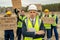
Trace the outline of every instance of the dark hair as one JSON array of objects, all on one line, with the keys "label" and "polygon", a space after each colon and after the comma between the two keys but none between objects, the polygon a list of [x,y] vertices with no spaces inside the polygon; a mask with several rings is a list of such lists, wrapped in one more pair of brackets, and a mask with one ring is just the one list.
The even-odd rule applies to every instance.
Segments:
[{"label": "dark hair", "polygon": [[24,11],[26,11],[22,9],[21,12]]}]

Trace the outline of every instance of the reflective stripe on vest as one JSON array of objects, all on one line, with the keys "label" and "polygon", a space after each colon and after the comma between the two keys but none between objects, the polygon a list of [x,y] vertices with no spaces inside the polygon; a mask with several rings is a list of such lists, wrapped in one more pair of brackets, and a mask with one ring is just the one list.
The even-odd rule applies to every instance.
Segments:
[{"label": "reflective stripe on vest", "polygon": [[[34,27],[33,26],[29,18],[27,21],[28,24],[25,25],[27,25],[27,29],[34,28],[36,30],[34,31],[39,31],[40,26],[41,22],[41,19],[40,21],[40,25],[39,23],[38,19],[39,20],[37,16],[36,21]],[[28,37],[24,37],[24,40],[42,40],[42,38],[32,39],[34,38]]]},{"label": "reflective stripe on vest", "polygon": [[[45,29],[51,29],[51,24],[44,24]],[[51,17],[51,15],[48,16]],[[44,14],[43,17],[45,16]]]},{"label": "reflective stripe on vest", "polygon": [[52,25],[54,26],[58,25],[56,23],[56,15],[53,16],[53,17],[55,21]]},{"label": "reflective stripe on vest", "polygon": [[34,38],[29,37],[25,37],[24,40],[42,40],[42,38],[32,39]]},{"label": "reflective stripe on vest", "polygon": [[[22,23],[20,20],[18,23],[18,27],[22,28]],[[25,20],[26,16],[23,17],[23,19],[21,15],[20,17],[18,18],[22,20],[22,21]]]}]

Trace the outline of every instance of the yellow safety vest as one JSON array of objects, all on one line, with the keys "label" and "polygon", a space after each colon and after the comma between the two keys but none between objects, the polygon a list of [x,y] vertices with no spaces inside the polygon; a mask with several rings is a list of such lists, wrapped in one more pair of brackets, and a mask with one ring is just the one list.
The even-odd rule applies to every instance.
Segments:
[{"label": "yellow safety vest", "polygon": [[[34,28],[36,32],[39,31],[40,26],[38,21],[39,19],[37,18],[36,17],[36,21],[34,27]],[[34,39],[30,37],[24,37],[24,40],[42,40],[42,38],[38,38]],[[33,26],[29,18],[28,20],[27,23],[28,21],[27,28],[33,28]],[[40,24],[41,24],[41,20],[40,20]]]},{"label": "yellow safety vest", "polygon": [[55,21],[52,25],[54,26],[58,25],[56,23],[56,15],[53,16],[53,17]]},{"label": "yellow safety vest", "polygon": [[[20,21],[18,21],[18,27],[21,28],[22,28],[22,22]],[[23,17],[23,19],[21,15],[20,17],[18,18],[22,20],[22,21],[26,19],[26,16]]]},{"label": "yellow safety vest", "polygon": [[[45,29],[51,29],[51,24],[44,24]],[[49,16],[50,17],[51,17],[50,13]],[[45,16],[44,14],[43,17]]]}]

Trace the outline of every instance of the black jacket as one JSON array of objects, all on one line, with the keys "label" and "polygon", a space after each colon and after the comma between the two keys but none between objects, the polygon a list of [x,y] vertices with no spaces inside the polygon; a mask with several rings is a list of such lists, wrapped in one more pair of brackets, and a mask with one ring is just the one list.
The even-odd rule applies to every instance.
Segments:
[{"label": "black jacket", "polygon": [[[36,34],[35,36],[35,32],[27,32],[27,27],[24,21],[23,24],[22,33],[24,37],[31,37],[35,39],[35,38],[39,38],[42,37],[40,38],[44,37],[44,33],[43,35],[38,35]],[[42,21],[40,28],[40,30],[44,30],[45,29]]]}]

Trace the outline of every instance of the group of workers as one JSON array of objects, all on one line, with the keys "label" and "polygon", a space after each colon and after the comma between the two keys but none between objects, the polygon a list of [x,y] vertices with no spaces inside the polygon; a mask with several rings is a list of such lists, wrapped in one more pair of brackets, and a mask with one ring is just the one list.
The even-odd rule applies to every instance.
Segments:
[{"label": "group of workers", "polygon": [[[16,9],[14,9],[14,11],[17,16],[17,29],[16,34],[18,39],[16,40],[21,40],[21,33],[23,37],[23,40],[45,40],[44,36],[45,38],[46,31],[47,33],[47,39],[46,40],[53,40],[51,39],[52,37],[53,29],[54,31],[56,40],[59,40],[59,38],[57,30],[58,18],[56,14],[55,15],[53,11],[50,15],[49,12],[49,10],[47,9],[45,9],[43,14],[40,16],[36,14],[39,14],[37,10],[38,10],[36,6],[34,5],[29,5],[28,10],[29,17],[26,17],[25,14],[24,10]],[[14,40],[14,34],[13,30],[5,30],[5,40],[10,40],[8,39],[13,40]],[[49,17],[50,19],[50,17],[54,18],[55,22],[53,24],[49,24],[48,22],[48,24],[43,22],[43,20],[41,20],[41,17]],[[10,13],[11,15],[11,11],[9,10],[5,13],[8,15],[5,15],[4,17],[8,17],[6,16],[9,15],[7,16],[11,16]]]}]

